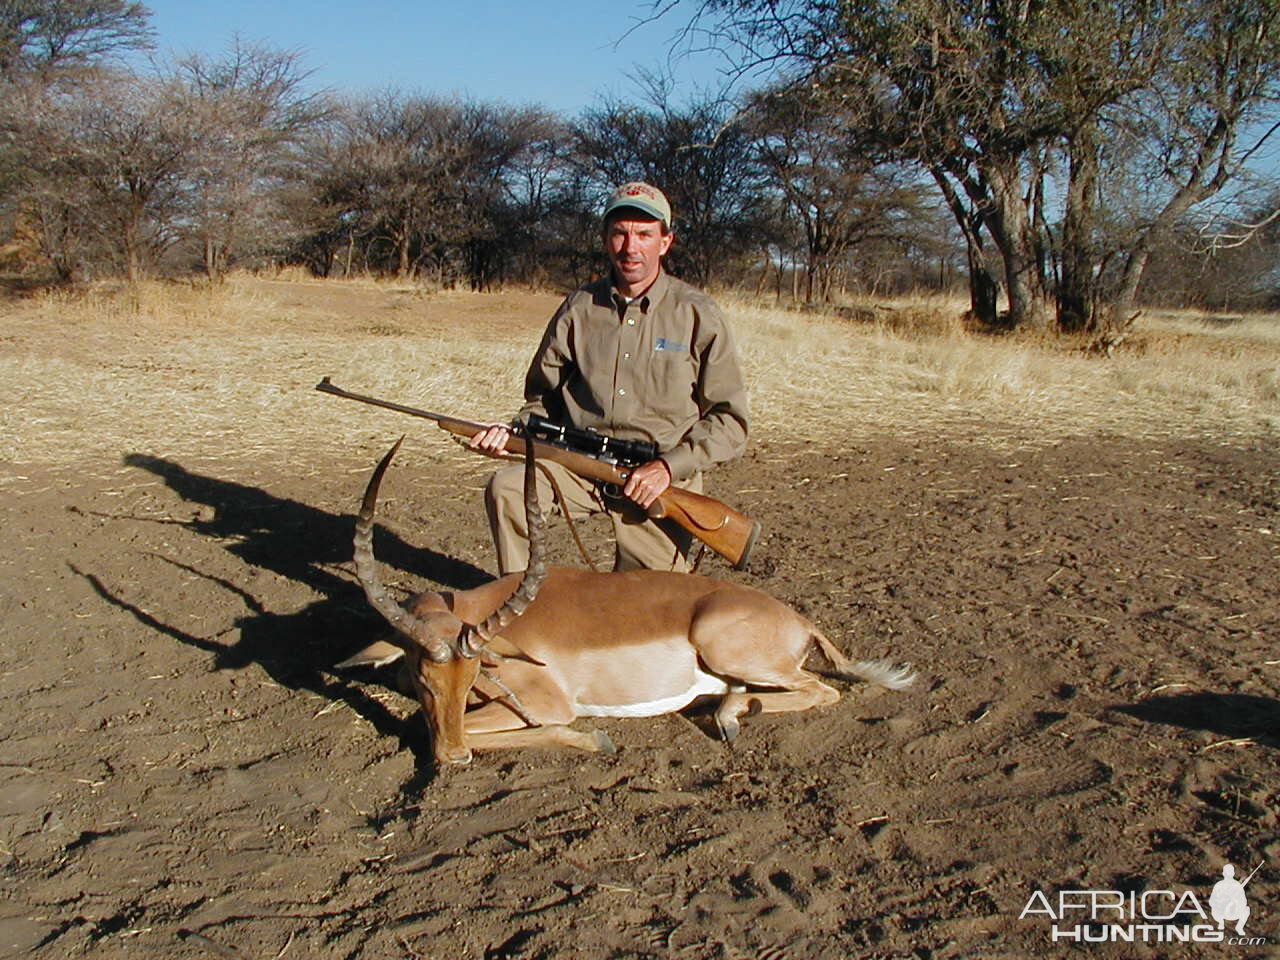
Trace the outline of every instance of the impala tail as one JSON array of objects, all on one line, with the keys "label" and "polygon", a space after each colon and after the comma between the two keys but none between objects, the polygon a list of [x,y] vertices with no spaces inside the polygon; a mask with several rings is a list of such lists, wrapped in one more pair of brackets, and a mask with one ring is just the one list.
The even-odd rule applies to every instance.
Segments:
[{"label": "impala tail", "polygon": [[894,690],[907,689],[915,681],[915,674],[909,667],[897,664],[888,659],[854,661],[848,658],[824,635],[815,630],[813,638],[823,654],[834,665],[836,675],[844,679],[858,679]]}]

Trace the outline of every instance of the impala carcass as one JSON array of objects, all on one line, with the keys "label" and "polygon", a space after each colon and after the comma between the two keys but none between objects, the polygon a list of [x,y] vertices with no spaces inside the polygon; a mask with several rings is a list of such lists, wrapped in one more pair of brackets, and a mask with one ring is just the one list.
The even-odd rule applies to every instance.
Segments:
[{"label": "impala carcass", "polygon": [[908,686],[913,676],[887,661],[850,661],[807,619],[769,595],[748,587],[689,574],[643,570],[607,574],[544,565],[545,528],[533,481],[532,444],[526,467],[525,497],[530,537],[529,568],[466,591],[421,593],[399,605],[382,585],[371,547],[376,501],[382,478],[400,443],[382,459],[367,485],[354,536],[356,570],[369,602],[388,620],[433,736],[435,755],[440,762],[468,763],[474,750],[535,746],[567,746],[589,751],[614,751],[604,732],[575,730],[568,725],[578,717],[641,717],[676,712],[704,694],[723,696],[713,716],[727,741],[737,735],[742,716],[757,712],[799,711],[836,702],[841,694],[802,666],[815,648],[833,665],[836,676],[863,679],[894,690]]}]

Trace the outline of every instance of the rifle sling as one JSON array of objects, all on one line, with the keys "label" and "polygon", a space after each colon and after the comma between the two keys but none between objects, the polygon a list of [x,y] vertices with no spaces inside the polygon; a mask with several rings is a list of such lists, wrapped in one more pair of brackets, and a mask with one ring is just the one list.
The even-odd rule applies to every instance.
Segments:
[{"label": "rifle sling", "polygon": [[[599,568],[590,557],[577,529],[577,525],[568,508],[562,491],[554,475],[543,462],[538,461],[536,465],[551,486],[555,500],[565,520],[575,544],[584,561],[593,572],[599,572]],[[714,509],[716,504],[704,504],[700,497],[691,504],[682,502],[683,510],[700,529],[711,531],[721,528],[729,521],[726,513]],[[702,542],[700,550],[690,572],[695,572],[700,564],[706,551],[706,544]],[[715,524],[705,521],[715,513],[720,518]],[[502,458],[523,462],[522,458],[509,454]],[[673,566],[680,553],[677,546],[672,560]],[[606,485],[598,480],[595,485],[600,488]],[[618,499],[622,498],[606,498],[601,489],[601,498]],[[466,445],[460,438],[454,438],[461,444]],[[696,514],[687,508],[693,506]]]},{"label": "rifle sling", "polygon": [[[536,461],[536,465],[551,486],[556,504],[565,520],[575,544],[584,561],[593,572],[599,572],[599,568],[590,557],[580,536],[575,522],[567,506],[565,498],[556,478],[543,461]],[[525,458],[505,452],[499,459],[506,459],[515,462],[523,463]],[[466,447],[466,441],[456,435],[453,439],[462,446]]]},{"label": "rifle sling", "polygon": [[542,462],[536,462],[538,467],[551,485],[555,498],[581,556],[593,572],[599,572],[599,569],[591,559],[579,535],[576,523],[567,507],[563,494],[557,480],[548,468]]}]

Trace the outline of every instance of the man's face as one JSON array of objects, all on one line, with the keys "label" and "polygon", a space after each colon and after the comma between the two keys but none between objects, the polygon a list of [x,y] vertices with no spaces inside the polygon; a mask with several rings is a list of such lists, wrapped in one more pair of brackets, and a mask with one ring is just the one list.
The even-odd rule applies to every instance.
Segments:
[{"label": "man's face", "polygon": [[625,214],[606,225],[604,239],[606,251],[612,264],[619,292],[626,296],[636,296],[648,288],[658,276],[662,258],[670,248],[673,236],[663,232],[661,222],[638,213],[634,215]]}]

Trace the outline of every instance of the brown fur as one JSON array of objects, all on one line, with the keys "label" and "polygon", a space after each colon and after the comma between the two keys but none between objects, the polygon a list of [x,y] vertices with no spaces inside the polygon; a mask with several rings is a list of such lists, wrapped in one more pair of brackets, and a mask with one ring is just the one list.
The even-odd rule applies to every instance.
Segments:
[{"label": "brown fur", "polygon": [[[726,740],[738,735],[740,717],[755,712],[799,711],[836,702],[840,694],[802,666],[816,645],[842,677],[862,678],[897,690],[911,682],[907,672],[883,662],[848,661],[805,617],[760,590],[699,576],[647,570],[612,573],[541,567],[540,549],[531,549],[531,576],[515,573],[468,591],[418,594],[399,609],[379,582],[370,546],[377,489],[394,447],[370,480],[356,532],[356,570],[371,602],[397,629],[396,645],[405,652],[409,673],[434,737],[436,757],[443,762],[468,762],[473,750],[528,746],[569,746],[592,751],[613,750],[606,736],[569,729],[571,721],[585,715],[649,716],[681,709],[701,693],[723,693],[714,718]],[[525,589],[534,599],[523,613],[512,613],[509,602]],[[474,629],[501,608],[503,627],[490,620],[479,643]],[[529,495],[530,516],[538,520],[536,499]]]}]

